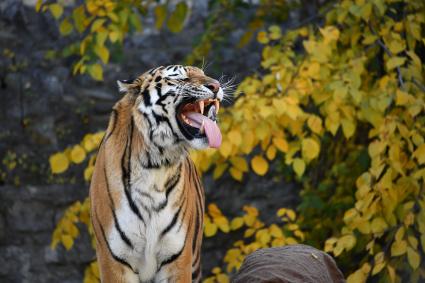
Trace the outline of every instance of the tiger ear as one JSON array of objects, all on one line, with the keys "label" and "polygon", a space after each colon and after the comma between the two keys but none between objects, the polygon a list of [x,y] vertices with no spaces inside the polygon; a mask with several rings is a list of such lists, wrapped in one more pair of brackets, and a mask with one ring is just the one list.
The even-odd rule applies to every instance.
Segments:
[{"label": "tiger ear", "polygon": [[135,81],[132,79],[128,80],[117,80],[117,84],[118,86],[119,92],[123,93],[128,92],[128,91],[130,87],[130,85]]}]

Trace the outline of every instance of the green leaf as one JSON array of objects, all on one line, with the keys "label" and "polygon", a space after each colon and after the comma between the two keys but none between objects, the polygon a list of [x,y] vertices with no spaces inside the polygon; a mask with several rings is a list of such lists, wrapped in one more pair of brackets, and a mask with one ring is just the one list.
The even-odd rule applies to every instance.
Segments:
[{"label": "green leaf", "polygon": [[170,16],[167,22],[167,25],[170,31],[174,32],[172,33],[177,33],[181,31],[183,27],[184,21],[185,21],[188,10],[188,8],[185,2],[181,2],[177,4],[175,9]]},{"label": "green leaf", "polygon": [[96,80],[100,81],[103,80],[103,70],[101,65],[99,64],[94,64],[90,66],[89,65],[88,71],[91,77]]},{"label": "green leaf", "polygon": [[69,35],[73,30],[73,26],[72,25],[69,21],[68,19],[64,19],[61,23],[59,27],[59,30],[62,35],[65,36]]},{"label": "green leaf", "polygon": [[91,27],[91,32],[93,32],[97,30],[104,24],[106,20],[104,19],[98,19],[94,21]]},{"label": "green leaf", "polygon": [[60,5],[56,3],[49,5],[49,9],[55,19],[56,19],[60,18],[63,13],[63,7]]},{"label": "green leaf", "polygon": [[165,19],[166,19],[167,11],[166,5],[159,5],[154,8],[155,19],[155,26],[157,30],[161,29],[164,23]]},{"label": "green leaf", "polygon": [[106,40],[107,36],[108,38],[108,33],[106,32],[97,32],[96,37],[96,41],[97,45],[104,46],[104,44]]},{"label": "green leaf", "polygon": [[79,33],[82,33],[85,29],[85,25],[84,23],[86,18],[85,14],[84,7],[85,6],[81,5],[80,6],[74,9],[72,13],[72,17],[74,22],[74,25],[76,29]]},{"label": "green leaf", "polygon": [[136,14],[131,14],[129,18],[129,20],[131,24],[135,29],[137,31],[141,31],[142,29],[142,25],[138,15]]}]

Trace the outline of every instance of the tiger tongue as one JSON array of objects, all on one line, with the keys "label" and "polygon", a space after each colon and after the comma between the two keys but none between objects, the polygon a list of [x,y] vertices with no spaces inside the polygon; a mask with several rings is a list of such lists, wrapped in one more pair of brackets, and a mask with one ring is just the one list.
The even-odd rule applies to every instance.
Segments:
[{"label": "tiger tongue", "polygon": [[185,113],[185,116],[189,118],[192,123],[193,121],[192,126],[199,128],[201,128],[202,122],[204,123],[204,128],[207,138],[208,138],[209,146],[213,148],[217,148],[221,145],[222,139],[221,131],[220,130],[216,123],[207,117],[199,113],[195,112],[187,112],[189,113]]}]

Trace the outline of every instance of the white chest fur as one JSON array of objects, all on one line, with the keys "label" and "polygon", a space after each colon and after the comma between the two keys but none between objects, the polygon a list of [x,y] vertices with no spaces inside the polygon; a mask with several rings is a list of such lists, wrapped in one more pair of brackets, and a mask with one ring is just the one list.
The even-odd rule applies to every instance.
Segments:
[{"label": "white chest fur", "polygon": [[[145,281],[153,279],[159,268],[171,257],[179,253],[183,247],[186,236],[186,228],[180,221],[183,209],[178,201],[181,197],[183,192],[183,178],[179,165],[172,168],[147,169],[139,169],[135,178],[131,179],[130,197],[121,197],[121,203],[117,206],[115,219],[108,235],[108,240],[111,250],[119,257],[125,260],[139,275],[140,280]],[[140,214],[137,215],[131,205],[136,206]]]}]

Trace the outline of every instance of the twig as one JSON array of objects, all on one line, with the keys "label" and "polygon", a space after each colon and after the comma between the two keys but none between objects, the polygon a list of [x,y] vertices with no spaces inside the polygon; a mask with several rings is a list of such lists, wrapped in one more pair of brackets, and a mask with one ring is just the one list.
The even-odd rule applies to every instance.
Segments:
[{"label": "twig", "polygon": [[[378,36],[378,39],[374,42],[376,43],[382,48],[389,57],[393,57],[394,56],[379,36],[369,21],[368,24],[369,28],[374,35]],[[404,90],[405,89],[405,85],[403,79],[400,67],[398,65],[396,68],[398,80],[399,82],[400,88]]]}]

